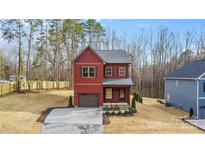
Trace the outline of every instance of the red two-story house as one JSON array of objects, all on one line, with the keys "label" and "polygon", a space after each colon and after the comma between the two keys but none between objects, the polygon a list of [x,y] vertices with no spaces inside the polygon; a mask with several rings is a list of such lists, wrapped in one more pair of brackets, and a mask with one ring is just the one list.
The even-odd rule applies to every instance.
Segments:
[{"label": "red two-story house", "polygon": [[103,104],[108,103],[108,104],[113,103],[113,104],[118,103],[129,104],[130,86],[133,84],[131,79],[129,76],[129,66],[131,62],[130,58],[125,51],[121,50],[94,50],[89,46],[82,50],[74,60],[74,103],[75,107],[96,107],[103,106]]}]

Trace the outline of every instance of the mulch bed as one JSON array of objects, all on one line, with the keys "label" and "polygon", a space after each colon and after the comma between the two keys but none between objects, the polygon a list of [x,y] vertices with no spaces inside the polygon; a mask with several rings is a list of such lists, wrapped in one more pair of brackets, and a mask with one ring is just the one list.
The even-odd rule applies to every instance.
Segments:
[{"label": "mulch bed", "polygon": [[110,124],[110,121],[108,116],[104,114],[103,115],[103,125],[107,125]]}]

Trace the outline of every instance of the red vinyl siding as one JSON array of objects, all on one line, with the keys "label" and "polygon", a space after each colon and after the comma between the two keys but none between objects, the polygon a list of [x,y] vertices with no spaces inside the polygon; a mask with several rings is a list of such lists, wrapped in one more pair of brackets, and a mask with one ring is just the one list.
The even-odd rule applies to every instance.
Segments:
[{"label": "red vinyl siding", "polygon": [[74,102],[75,106],[78,106],[78,94],[86,93],[93,94],[98,94],[99,96],[99,106],[102,106],[103,104],[103,89],[102,85],[96,86],[98,85],[88,85],[90,86],[86,85],[75,85],[74,88]]},{"label": "red vinyl siding", "polygon": [[[108,64],[104,65],[104,77],[107,78],[129,78],[129,64]],[[126,76],[119,76],[119,67],[126,67]],[[112,67],[113,72],[112,75],[113,76],[106,76],[105,69],[107,67]]]},{"label": "red vinyl siding", "polygon": [[[103,79],[103,64],[100,58],[91,51],[91,49],[87,48],[76,60],[74,66],[74,100],[75,106],[78,106],[78,94],[83,93],[94,93],[99,95],[99,105],[101,106],[103,102],[103,89],[102,85]],[[96,77],[94,78],[83,78],[81,75],[81,68],[86,66],[92,66],[96,67]]]},{"label": "red vinyl siding", "polygon": [[[120,94],[120,89],[125,89],[125,101],[129,103],[129,93],[130,87],[128,86],[122,86],[117,87],[111,86],[109,87],[113,88],[113,98],[109,100],[106,100],[104,94],[105,96],[105,86],[104,88],[102,84],[103,82],[103,78],[129,78],[129,64],[108,64],[104,65],[102,59],[90,48],[88,47],[75,59],[74,64],[74,102],[75,106],[78,106],[78,98],[79,94],[97,94],[99,99],[98,101],[99,105],[99,106],[103,106],[103,102],[110,102],[115,103],[119,102]],[[81,68],[88,66],[94,66],[96,69],[96,77],[84,78],[81,75]],[[105,77],[105,71],[104,71],[106,66],[112,67],[113,69],[113,75],[109,77]],[[119,73],[119,67],[126,67],[126,76],[119,76],[118,71]]]}]

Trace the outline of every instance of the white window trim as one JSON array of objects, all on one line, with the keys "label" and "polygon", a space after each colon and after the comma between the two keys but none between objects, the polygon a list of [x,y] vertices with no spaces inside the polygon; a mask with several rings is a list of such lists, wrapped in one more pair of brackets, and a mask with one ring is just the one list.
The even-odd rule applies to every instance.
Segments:
[{"label": "white window trim", "polygon": [[[108,76],[113,76],[113,68],[111,67],[106,67],[105,70],[105,75]],[[107,69],[110,68],[111,68],[111,75],[107,74]]]},{"label": "white window trim", "polygon": [[[105,99],[112,99],[113,97],[113,89],[111,88],[106,88],[105,91]],[[111,97],[107,98],[107,96],[106,93],[107,95],[106,91],[107,89],[111,89]]]},{"label": "white window trim", "polygon": [[176,87],[178,87],[178,80],[176,80]]},{"label": "white window trim", "polygon": [[[82,66],[82,78],[96,78],[96,67],[94,66]],[[88,68],[88,76],[83,76],[83,70],[84,68]],[[94,70],[94,77],[90,76],[90,68],[94,68],[95,72]]]},{"label": "white window trim", "polygon": [[[126,75],[126,67],[119,67],[119,76],[127,76]],[[120,73],[120,69],[123,68],[124,70],[124,74],[122,75]]]}]

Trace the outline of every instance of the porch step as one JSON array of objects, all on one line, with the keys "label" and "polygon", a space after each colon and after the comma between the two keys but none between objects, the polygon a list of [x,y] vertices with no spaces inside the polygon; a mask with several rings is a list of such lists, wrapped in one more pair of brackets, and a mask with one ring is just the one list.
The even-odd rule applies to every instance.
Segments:
[{"label": "porch step", "polygon": [[129,109],[129,105],[121,105],[119,106],[120,110],[128,110]]},{"label": "porch step", "polygon": [[127,103],[103,103],[103,107],[108,106],[109,108],[112,104],[112,106],[116,105],[119,106],[120,110],[128,110],[129,108],[129,104]]}]

